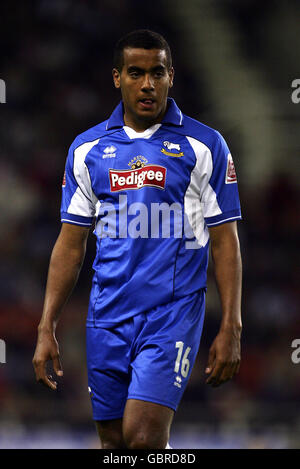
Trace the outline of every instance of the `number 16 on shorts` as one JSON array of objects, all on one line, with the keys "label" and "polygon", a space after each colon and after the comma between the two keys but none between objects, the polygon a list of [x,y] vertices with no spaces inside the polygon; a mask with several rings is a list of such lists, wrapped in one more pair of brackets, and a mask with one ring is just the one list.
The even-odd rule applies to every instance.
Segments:
[{"label": "number 16 on shorts", "polygon": [[[188,357],[189,352],[191,351],[191,347],[186,347],[184,354],[183,353],[184,347],[184,343],[181,341],[177,341],[174,348],[178,349],[177,357],[175,363],[174,372],[178,374],[180,372],[183,378],[186,378],[188,374],[190,366],[190,363],[187,357]],[[176,379],[178,382],[177,378],[181,378],[177,376]]]}]

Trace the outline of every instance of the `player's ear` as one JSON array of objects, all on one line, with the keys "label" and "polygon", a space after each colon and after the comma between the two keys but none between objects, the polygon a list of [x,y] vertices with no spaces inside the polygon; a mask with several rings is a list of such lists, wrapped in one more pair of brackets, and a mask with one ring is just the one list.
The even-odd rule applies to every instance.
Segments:
[{"label": "player's ear", "polygon": [[173,85],[174,76],[175,72],[173,67],[171,67],[168,73],[169,73],[169,87],[171,88]]},{"label": "player's ear", "polygon": [[115,88],[120,88],[120,73],[115,67],[112,71],[112,74]]}]

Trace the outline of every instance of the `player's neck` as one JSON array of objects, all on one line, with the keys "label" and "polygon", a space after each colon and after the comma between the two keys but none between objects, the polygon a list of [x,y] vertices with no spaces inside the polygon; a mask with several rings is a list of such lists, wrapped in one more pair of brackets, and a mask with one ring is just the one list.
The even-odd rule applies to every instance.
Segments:
[{"label": "player's neck", "polygon": [[125,125],[133,129],[134,131],[139,132],[143,132],[149,128],[156,124],[161,123],[166,111],[166,109],[165,109],[154,119],[142,119],[139,117],[130,113],[125,109],[124,116],[124,121]]},{"label": "player's neck", "polygon": [[143,132],[154,125],[160,123],[162,119],[162,117],[158,119],[150,120],[137,120],[133,119],[126,115],[126,112],[124,115],[124,121],[125,125],[131,128],[135,131],[139,133]]}]

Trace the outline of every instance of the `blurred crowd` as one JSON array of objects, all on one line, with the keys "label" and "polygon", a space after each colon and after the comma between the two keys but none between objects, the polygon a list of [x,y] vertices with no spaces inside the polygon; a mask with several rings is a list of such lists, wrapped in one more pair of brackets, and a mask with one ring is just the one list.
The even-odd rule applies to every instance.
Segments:
[{"label": "blurred crowd", "polygon": [[[31,362],[37,335],[37,327],[41,313],[50,254],[60,229],[60,214],[61,182],[68,148],[77,134],[107,118],[121,97],[111,84],[112,50],[117,39],[130,30],[147,26],[161,33],[170,41],[176,72],[173,96],[184,113],[203,120],[209,107],[209,92],[201,87],[201,77],[190,76],[184,53],[184,43],[168,20],[168,11],[158,2],[152,2],[149,10],[136,0],[96,1],[41,0],[30,2],[6,2],[1,7],[4,19],[0,33],[2,49],[0,78],[5,79],[7,88],[6,104],[0,104],[0,207],[3,218],[0,228],[0,338],[6,341],[7,364],[0,364],[0,428],[27,428],[40,424],[92,429],[85,362],[85,323],[95,249],[94,235],[90,235],[86,258],[79,281],[58,327],[58,335],[65,374],[55,393],[36,384]],[[249,188],[246,181],[238,180],[244,220],[238,224],[244,265],[242,363],[239,376],[222,388],[213,390],[204,384],[204,373],[209,347],[218,329],[220,309],[211,266],[209,270],[207,308],[202,341],[196,364],[181,407],[175,419],[177,423],[189,421],[215,428],[222,425],[248,426],[259,429],[266,425],[292,426],[300,432],[300,419],[296,411],[300,401],[300,366],[291,362],[291,341],[300,336],[300,295],[299,284],[300,186],[288,171],[277,173],[262,186]],[[236,21],[242,29],[247,15],[235,7]],[[234,157],[239,174],[238,141],[227,141],[237,152]],[[253,28],[254,17],[247,22],[249,29]],[[237,3],[223,2],[231,9]],[[251,45],[244,54],[254,54]],[[203,122],[214,127],[214,121]]]}]

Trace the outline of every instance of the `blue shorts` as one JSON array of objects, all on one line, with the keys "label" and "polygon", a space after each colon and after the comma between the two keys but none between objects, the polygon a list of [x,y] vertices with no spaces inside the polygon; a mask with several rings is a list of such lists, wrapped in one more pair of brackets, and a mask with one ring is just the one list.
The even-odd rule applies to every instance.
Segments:
[{"label": "blue shorts", "polygon": [[87,355],[88,383],[92,406],[94,420],[105,420],[122,418],[127,399],[137,399],[160,404],[176,410],[181,399],[191,373],[199,347],[203,324],[205,305],[205,290],[197,292],[130,318],[122,323],[107,327],[87,327]]}]

